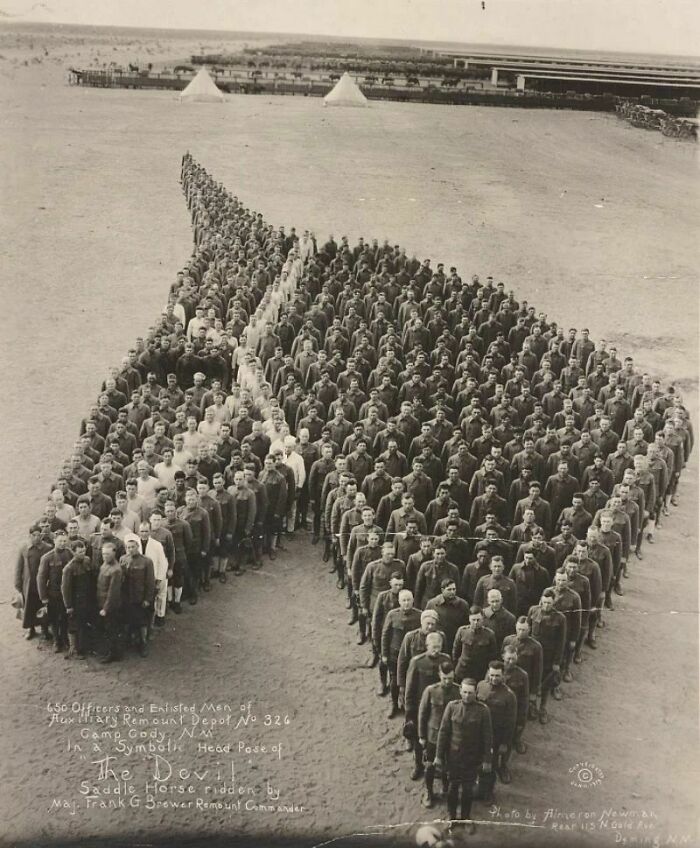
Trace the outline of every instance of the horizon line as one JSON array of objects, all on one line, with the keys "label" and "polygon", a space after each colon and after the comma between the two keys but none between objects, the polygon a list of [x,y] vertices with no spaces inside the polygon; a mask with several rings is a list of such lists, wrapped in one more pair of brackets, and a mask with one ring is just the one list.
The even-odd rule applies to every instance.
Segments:
[{"label": "horizon line", "polygon": [[543,44],[534,45],[526,44],[454,41],[403,38],[393,38],[384,36],[334,35],[323,33],[292,32],[253,30],[205,29],[186,27],[177,27],[138,26],[130,24],[101,24],[35,20],[5,13],[0,19],[0,25],[17,25],[28,24],[61,27],[78,27],[108,29],[151,30],[161,32],[179,32],[208,33],[270,37],[275,36],[282,36],[296,39],[302,37],[317,39],[326,39],[350,43],[362,40],[367,40],[383,43],[447,45],[463,45],[467,47],[523,48],[529,50],[560,50],[579,53],[602,53],[614,55],[675,57],[700,61],[700,55],[685,53],[665,53],[653,51],[643,51],[564,47],[559,45]]}]

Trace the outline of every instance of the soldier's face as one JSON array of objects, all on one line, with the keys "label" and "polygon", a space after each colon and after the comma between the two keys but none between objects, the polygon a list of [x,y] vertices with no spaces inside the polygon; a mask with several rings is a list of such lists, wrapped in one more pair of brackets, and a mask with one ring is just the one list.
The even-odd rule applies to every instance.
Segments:
[{"label": "soldier's face", "polygon": [[454,682],[454,670],[447,673],[441,670],[439,671],[440,683],[444,686],[448,686]]},{"label": "soldier's face", "polygon": [[476,688],[473,684],[469,683],[463,681],[460,687],[460,695],[463,703],[473,703],[476,699]]},{"label": "soldier's face", "polygon": [[489,669],[488,676],[489,683],[493,686],[497,687],[502,685],[503,681],[503,669]]},{"label": "soldier's face", "polygon": [[446,600],[453,600],[456,596],[456,584],[452,583],[441,590],[443,595]]},{"label": "soldier's face", "polygon": [[426,640],[426,651],[429,656],[435,656],[440,652],[442,645],[442,640],[439,634],[431,633]]}]

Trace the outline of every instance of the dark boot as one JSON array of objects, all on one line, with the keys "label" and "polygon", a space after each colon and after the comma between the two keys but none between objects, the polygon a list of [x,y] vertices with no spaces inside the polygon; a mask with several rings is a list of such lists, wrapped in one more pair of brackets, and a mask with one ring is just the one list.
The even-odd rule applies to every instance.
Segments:
[{"label": "dark boot", "polygon": [[512,783],[512,777],[511,773],[509,769],[507,755],[501,755],[498,770],[498,775],[502,783],[507,784]]},{"label": "dark boot", "polygon": [[421,799],[421,804],[427,808],[432,808],[434,804],[433,786],[434,784],[434,768],[431,764],[426,766],[425,773],[425,789]]},{"label": "dark boot", "polygon": [[75,658],[77,655],[77,638],[76,634],[70,633],[68,635],[69,646],[69,650],[64,654],[64,659],[69,660]]},{"label": "dark boot", "polygon": [[364,615],[358,615],[358,635],[357,644],[360,645],[364,644],[367,640],[367,617]]},{"label": "dark boot", "polygon": [[147,628],[140,628],[139,649],[140,656],[144,658],[148,656],[148,649]]},{"label": "dark boot", "polygon": [[[379,677],[380,681],[377,690],[377,694],[383,698],[389,690],[388,683],[388,669],[384,663],[380,662],[379,665]],[[398,712],[398,690],[394,696],[393,687],[391,692],[392,698],[392,702],[396,707]]]}]

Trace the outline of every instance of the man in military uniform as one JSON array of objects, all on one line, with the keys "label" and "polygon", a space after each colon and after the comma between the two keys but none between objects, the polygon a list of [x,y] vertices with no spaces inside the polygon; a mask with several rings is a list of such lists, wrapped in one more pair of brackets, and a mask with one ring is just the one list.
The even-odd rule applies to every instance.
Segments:
[{"label": "man in military uniform", "polygon": [[570,555],[559,570],[566,575],[569,587],[579,596],[581,604],[581,624],[577,641],[574,649],[573,662],[579,665],[582,661],[581,649],[584,641],[588,636],[592,614],[591,609],[591,592],[589,579],[578,571],[579,562]]},{"label": "man in military uniform", "polygon": [[547,709],[547,703],[549,696],[559,684],[562,661],[566,638],[566,618],[554,607],[555,599],[554,589],[548,588],[542,594],[539,604],[530,608],[528,619],[533,636],[542,646],[542,678],[539,717],[540,724],[547,724],[549,720]]},{"label": "man in military uniform", "polygon": [[425,562],[420,566],[416,579],[415,602],[418,608],[423,609],[431,599],[437,596],[440,592],[443,579],[448,578],[458,584],[460,575],[457,566],[447,561],[445,545],[440,541],[436,541],[433,546],[433,559]]},{"label": "man in military uniform", "polygon": [[497,555],[492,557],[489,566],[491,574],[481,577],[476,586],[473,599],[474,606],[486,607],[488,593],[493,589],[497,589],[501,594],[503,605],[509,612],[515,615],[517,610],[517,598],[515,582],[504,574],[505,567],[503,557]]},{"label": "man in military uniform", "polygon": [[596,629],[601,617],[601,611],[604,595],[601,571],[598,563],[589,557],[587,542],[583,540],[578,540],[573,553],[568,559],[574,559],[577,564],[577,572],[588,580],[590,588],[591,605],[588,623],[588,632],[585,640],[587,645],[593,649],[597,649],[596,634]]},{"label": "man in military uniform", "polygon": [[513,739],[513,745],[519,754],[524,754],[527,750],[527,745],[522,738],[527,721],[530,696],[530,687],[528,674],[518,663],[518,652],[515,642],[503,647],[502,653],[504,668],[504,680],[506,685],[515,693],[517,701],[517,712],[515,729]]},{"label": "man in military uniform", "polygon": [[526,616],[520,616],[516,622],[516,633],[505,638],[503,645],[503,651],[512,646],[517,650],[519,666],[527,673],[529,684],[529,705],[528,718],[533,719],[538,718],[539,712],[537,703],[541,690],[543,662],[543,651],[541,643],[530,635],[530,624]]},{"label": "man in military uniform", "polygon": [[429,601],[426,608],[434,610],[438,613],[439,627],[445,637],[444,650],[451,652],[458,629],[469,622],[469,607],[465,601],[457,596],[456,582],[451,578],[446,576],[441,583],[441,593]]},{"label": "man in military uniform", "polygon": [[[370,629],[372,640],[372,655],[377,657],[381,657],[381,636],[385,620],[388,614],[399,607],[399,594],[404,586],[404,580],[402,574],[398,572],[393,572],[389,581],[389,588],[380,592],[375,603],[372,618]],[[380,679],[386,680],[387,670],[379,658],[379,665]],[[382,696],[386,693],[382,691]]]},{"label": "man in military uniform", "polygon": [[[569,586],[568,578],[565,572],[557,572],[554,577],[555,609],[564,614],[566,622],[566,640],[562,660],[562,680],[570,683],[573,679],[570,667],[578,642],[581,629],[582,607],[582,602],[578,593]],[[561,700],[561,693],[557,686],[553,692],[554,699]]]},{"label": "man in military uniform", "polygon": [[[25,639],[31,639],[36,636],[37,614],[42,605],[37,586],[37,577],[40,563],[43,556],[51,551],[51,545],[42,540],[42,531],[38,525],[33,525],[29,531],[29,541],[20,549],[15,569],[14,582],[15,590],[22,595],[22,627],[26,630]],[[45,640],[51,640],[47,622],[44,618],[41,622],[41,628]]]},{"label": "man in military uniform", "polygon": [[208,513],[199,506],[197,494],[194,489],[187,489],[185,496],[185,505],[177,510],[177,517],[189,525],[192,536],[192,545],[188,553],[189,573],[191,580],[189,589],[190,603],[196,603],[199,591],[203,581],[203,572],[204,562],[209,552],[211,537],[211,526]]},{"label": "man in military uniform", "polygon": [[[102,647],[99,656],[99,661],[104,663],[120,660],[122,653],[121,639],[122,596],[123,571],[116,557],[116,546],[114,542],[107,541],[102,543],[102,563],[97,576],[96,591],[96,598],[103,639]],[[138,543],[132,542],[132,549],[137,549]]]},{"label": "man in military uniform", "polygon": [[183,587],[187,586],[190,593],[190,603],[196,603],[197,595],[196,587],[190,577],[188,561],[188,556],[193,546],[193,538],[191,529],[188,522],[178,517],[176,505],[173,501],[167,501],[164,508],[165,516],[165,524],[163,529],[167,529],[173,540],[174,556],[171,582],[172,590],[172,609],[177,614],[181,613],[181,602]]},{"label": "man in military uniform", "polygon": [[37,585],[41,603],[47,607],[48,621],[52,629],[54,640],[54,652],[61,653],[68,644],[68,625],[67,614],[61,591],[63,570],[74,554],[68,546],[68,537],[65,529],[59,528],[54,534],[54,548],[43,555],[40,560],[37,576]]},{"label": "man in military uniform", "polygon": [[397,681],[399,688],[399,701],[401,705],[405,700],[405,691],[407,672],[411,659],[419,654],[424,653],[426,649],[426,640],[429,633],[438,631],[439,620],[437,613],[433,610],[424,610],[420,615],[420,626],[416,629],[409,632],[403,638],[397,662]]},{"label": "man in military uniform", "polygon": [[[135,641],[142,657],[146,657],[148,653],[148,625],[155,596],[155,580],[154,565],[151,559],[141,554],[141,539],[135,534],[128,534],[125,539],[126,553],[120,561],[123,575],[123,604],[127,643],[131,640]],[[145,521],[143,527],[148,528]]]},{"label": "man in military uniform", "polygon": [[[609,550],[612,562],[612,572],[607,583],[602,583],[602,590],[604,594],[604,607],[613,611],[614,607],[611,593],[614,585],[619,585],[620,576],[623,569],[623,542],[622,537],[615,528],[613,515],[605,509],[597,514],[600,516],[598,532],[598,542]],[[594,518],[594,529],[596,524]]]},{"label": "man in military uniform", "polygon": [[[436,752],[438,735],[443,715],[447,704],[460,699],[460,687],[454,683],[454,669],[452,663],[445,661],[439,666],[439,682],[429,685],[424,691],[419,705],[417,730],[419,744],[424,752],[425,780],[425,789],[421,798],[421,802],[425,808],[431,808],[434,803],[434,788],[435,768],[434,763]],[[448,791],[447,782],[443,775],[443,789],[446,796]]]},{"label": "man in military uniform", "polygon": [[481,608],[473,605],[469,611],[469,623],[460,627],[456,634],[452,651],[452,658],[455,665],[455,679],[460,680],[467,677],[479,680],[483,678],[490,661],[498,657],[498,650],[495,633],[492,629],[484,626],[484,618]]},{"label": "man in military uniform", "polygon": [[67,615],[69,649],[64,659],[84,659],[86,655],[88,634],[89,627],[93,624],[96,610],[96,573],[92,567],[90,559],[86,554],[85,540],[77,539],[71,547],[72,557],[63,570],[61,581],[61,592]]},{"label": "man in military uniform", "polygon": [[[352,585],[352,612],[348,624],[352,625],[357,620],[359,629],[357,644],[363,644],[367,641],[368,623],[367,617],[361,610],[359,592],[362,578],[367,567],[370,563],[380,559],[382,550],[380,542],[383,532],[376,530],[370,530],[367,534],[367,542],[355,550],[353,557],[352,565],[349,575]],[[378,663],[378,656],[373,653],[372,660],[367,662],[371,668]],[[357,611],[357,619],[356,618],[354,612]]]},{"label": "man in military uniform", "polygon": [[[370,624],[370,628],[376,602],[380,593],[390,588],[390,580],[395,573],[399,574],[402,580],[405,580],[405,567],[402,561],[394,557],[393,543],[385,542],[381,549],[381,557],[367,565],[361,578],[359,588],[359,616]],[[372,640],[373,656],[379,657],[379,651]]]},{"label": "man in military uniform", "polygon": [[[475,603],[475,596],[476,588],[482,578],[491,577],[490,562],[492,557],[489,551],[486,547],[479,547],[475,552],[476,560],[465,567],[460,585],[460,596],[470,605]],[[504,558],[499,555],[502,562]]]},{"label": "man in military uniform", "polygon": [[[492,774],[497,774],[503,783],[510,783],[512,779],[508,764],[511,753],[517,718],[518,707],[516,695],[505,682],[504,662],[500,660],[492,660],[489,664],[486,679],[480,681],[477,686],[477,699],[489,708],[492,727]],[[492,794],[487,794],[484,800],[494,800]]]},{"label": "man in military uniform", "polygon": [[[233,485],[229,487],[229,492],[232,496],[232,507],[233,535],[232,542],[233,558],[233,574],[238,577],[244,573],[246,560],[252,555],[254,560],[253,566],[258,567],[259,563],[256,557],[253,542],[253,534],[258,511],[256,495],[248,485],[245,472],[239,470],[234,473]],[[186,514],[180,515],[190,523],[193,533],[195,550],[197,546],[197,534],[192,522]]]},{"label": "man in military uniform", "polygon": [[514,633],[516,618],[503,604],[503,600],[502,595],[499,589],[490,589],[487,596],[488,604],[483,608],[484,625],[493,631],[496,641],[497,649],[500,652],[503,641],[505,637]]},{"label": "man in military uniform", "polygon": [[415,764],[411,776],[411,780],[418,780],[424,773],[423,752],[417,734],[418,710],[423,693],[428,686],[439,681],[439,668],[443,662],[452,663],[449,655],[442,652],[443,642],[443,637],[441,633],[434,632],[427,635],[425,652],[413,657],[409,664],[406,680],[405,697],[405,714],[406,718],[404,730],[406,737],[413,740],[413,747]]},{"label": "man in military uniform", "polygon": [[399,589],[398,594],[398,608],[391,609],[384,618],[383,627],[379,628],[379,621],[373,623],[373,638],[380,640],[380,660],[379,669],[380,681],[378,694],[385,695],[387,691],[387,673],[391,702],[391,706],[388,717],[392,718],[399,712],[399,690],[397,666],[400,652],[406,634],[420,627],[421,619],[421,611],[413,606],[413,594],[408,589]]},{"label": "man in military uniform", "polygon": [[[492,765],[492,730],[490,713],[488,707],[476,699],[477,681],[467,678],[460,683],[460,700],[448,703],[444,711],[438,736],[434,766],[436,771],[446,770],[448,781],[448,813],[451,820],[457,819],[457,803],[461,799],[460,814],[462,820],[470,820],[474,784],[480,768],[485,775],[491,774]],[[470,821],[469,828],[470,833],[475,833],[475,825]]]},{"label": "man in military uniform", "polygon": [[512,567],[509,576],[516,584],[517,602],[517,615],[526,615],[532,606],[538,603],[543,590],[550,585],[551,578],[547,570],[538,563],[533,551],[525,550],[523,562],[517,563]]},{"label": "man in military uniform", "polygon": [[[348,624],[352,625],[359,620],[358,599],[359,581],[356,585],[353,581],[353,564],[356,552],[367,545],[370,533],[375,532],[381,541],[383,537],[383,531],[374,521],[374,509],[366,504],[360,507],[357,506],[357,499],[365,497],[361,492],[356,497],[356,508],[360,510],[361,522],[351,527],[346,547],[345,559],[346,581],[346,586],[348,594],[348,605],[351,610],[351,615]],[[349,524],[349,515],[353,513],[352,509],[345,513],[341,523]]]}]

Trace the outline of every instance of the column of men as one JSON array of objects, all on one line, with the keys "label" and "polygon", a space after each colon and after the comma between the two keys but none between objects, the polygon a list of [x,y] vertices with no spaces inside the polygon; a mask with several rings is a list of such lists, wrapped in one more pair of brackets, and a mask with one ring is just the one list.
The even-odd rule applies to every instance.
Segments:
[{"label": "column of men", "polygon": [[[449,721],[465,723],[475,694],[488,706],[491,737],[478,746],[484,780],[496,773],[507,783],[511,747],[524,752],[523,730],[528,716],[546,723],[548,698],[559,699],[585,646],[595,650],[603,609],[614,609],[613,594],[623,595],[623,581],[678,497],[678,480],[693,445],[693,429],[679,393],[636,371],[632,360],[574,330],[564,331],[492,279],[463,282],[456,269],[419,261],[396,245],[329,239],[319,248],[312,234],[274,230],[186,156],[182,178],[196,233],[194,254],[175,282],[161,319],[106,379],[97,404],[81,424],[81,438],[53,491],[41,525],[18,563],[16,586],[25,595],[24,624],[31,636],[37,607],[51,596],[32,589],[44,556],[59,547],[53,536],[65,523],[70,547],[83,538],[93,575],[111,567],[110,539],[124,579],[127,534],[149,532],[161,542],[167,562],[166,574],[142,582],[179,612],[184,590],[191,603],[218,578],[276,556],[283,533],[308,527],[345,596],[360,644],[370,643],[369,665],[379,667],[379,694],[391,696],[391,717],[404,710],[406,735],[415,756],[414,779],[426,776],[425,803],[432,804],[437,765],[445,769],[450,813],[469,808],[473,770],[460,771],[441,732],[440,705],[461,681],[463,706]],[[273,296],[289,251],[305,258],[303,278],[289,302],[279,301],[279,320],[259,320],[259,304]],[[144,644],[141,619],[129,625]]]}]

